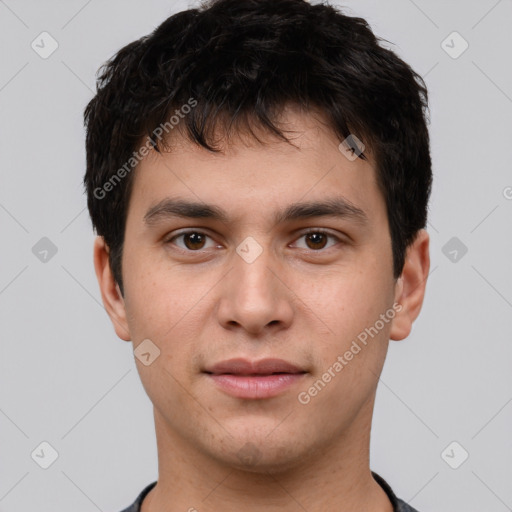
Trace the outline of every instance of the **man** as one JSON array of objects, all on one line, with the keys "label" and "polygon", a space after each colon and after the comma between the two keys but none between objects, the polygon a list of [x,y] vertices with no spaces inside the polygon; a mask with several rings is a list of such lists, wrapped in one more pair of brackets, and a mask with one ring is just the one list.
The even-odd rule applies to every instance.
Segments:
[{"label": "man", "polygon": [[104,304],[119,338],[132,342],[142,383],[153,404],[159,463],[159,479],[144,489],[128,512],[307,511],[415,511],[395,495],[386,481],[369,469],[369,441],[375,394],[390,340],[406,339],[422,305],[429,268],[429,237],[425,230],[432,179],[428,132],[426,125],[427,92],[421,78],[392,52],[382,48],[364,20],[346,16],[334,7],[297,0],[220,0],[171,16],[149,36],[129,44],[104,66],[96,95],[84,111],[87,128],[87,169],[85,179],[90,214],[97,233],[93,257]]}]

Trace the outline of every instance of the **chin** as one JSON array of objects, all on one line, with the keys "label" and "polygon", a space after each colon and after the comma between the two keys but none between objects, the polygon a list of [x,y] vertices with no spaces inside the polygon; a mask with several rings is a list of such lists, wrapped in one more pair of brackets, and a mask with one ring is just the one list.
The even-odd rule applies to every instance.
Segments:
[{"label": "chin", "polygon": [[249,436],[247,440],[240,440],[235,444],[240,447],[236,451],[222,454],[223,462],[233,468],[243,471],[254,473],[280,473],[285,472],[304,463],[304,454],[297,451],[297,442],[293,442],[293,446],[287,446],[286,440],[281,440],[281,443],[276,443],[275,439],[271,443],[266,434],[260,438],[256,436]]}]

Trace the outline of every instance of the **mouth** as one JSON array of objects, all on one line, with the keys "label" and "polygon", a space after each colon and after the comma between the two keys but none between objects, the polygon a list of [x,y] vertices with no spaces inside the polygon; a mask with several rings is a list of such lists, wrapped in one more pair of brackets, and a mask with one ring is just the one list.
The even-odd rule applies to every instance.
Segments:
[{"label": "mouth", "polygon": [[265,359],[257,361],[251,361],[240,358],[233,359],[222,361],[206,368],[204,372],[212,374],[227,374],[249,376],[269,375],[278,374],[292,374],[305,373],[305,370],[294,364],[281,359]]},{"label": "mouth", "polygon": [[244,377],[260,377],[276,375],[293,375],[297,374],[306,373],[306,372],[283,372],[261,373],[231,373],[227,372],[223,373],[205,372],[203,372],[212,375],[232,375]]},{"label": "mouth", "polygon": [[303,379],[308,372],[293,364],[280,359],[266,359],[258,361],[250,361],[242,359],[232,359],[215,364],[203,371],[215,384],[221,391],[233,397],[245,399],[262,399],[274,397],[289,389]]}]

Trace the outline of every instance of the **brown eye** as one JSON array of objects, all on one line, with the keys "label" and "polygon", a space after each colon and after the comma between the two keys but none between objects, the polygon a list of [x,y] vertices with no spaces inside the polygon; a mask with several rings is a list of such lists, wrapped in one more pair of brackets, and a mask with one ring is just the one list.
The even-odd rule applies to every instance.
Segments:
[{"label": "brown eye", "polygon": [[191,250],[195,250],[202,249],[204,245],[205,241],[205,235],[201,233],[194,232],[188,233],[183,235],[184,241],[186,247]]},{"label": "brown eye", "polygon": [[[313,251],[322,252],[323,249],[327,249],[341,242],[341,239],[336,236],[335,235],[321,229],[310,229],[310,230],[302,234],[294,244],[299,248]],[[301,243],[297,242],[301,240]]]},{"label": "brown eye", "polygon": [[316,232],[305,234],[307,242],[308,248],[316,250],[324,248],[327,243],[327,237],[326,233]]},{"label": "brown eye", "polygon": [[[209,236],[205,233],[198,231],[186,231],[178,234],[166,241],[166,243],[170,244],[175,245],[182,250],[191,252],[200,251],[207,248],[216,246],[215,245]],[[210,238],[210,246],[207,246],[208,240]]]}]

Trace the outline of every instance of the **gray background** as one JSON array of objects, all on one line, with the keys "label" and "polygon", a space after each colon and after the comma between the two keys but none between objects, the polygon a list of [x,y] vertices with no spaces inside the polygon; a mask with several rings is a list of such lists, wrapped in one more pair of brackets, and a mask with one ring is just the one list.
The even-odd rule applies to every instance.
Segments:
[{"label": "gray background", "polygon": [[[150,32],[169,15],[187,7],[187,2],[169,1],[74,0],[70,1],[0,0],[0,149],[1,159],[0,216],[2,239],[0,274],[0,324],[2,333],[0,367],[0,511],[117,511],[132,502],[141,489],[158,476],[151,405],[140,383],[129,344],[119,341],[103,308],[92,265],[92,231],[81,184],[84,168],[83,109],[93,94],[96,70],[105,60],[129,42]],[[365,17],[376,33],[394,43],[395,50],[425,78],[431,94],[431,136],[435,178],[429,226],[432,266],[423,310],[408,340],[391,343],[377,396],[371,444],[371,468],[386,478],[397,494],[422,512],[500,512],[512,509],[512,346],[510,342],[512,329],[512,223],[511,121],[512,109],[512,2],[508,0],[457,1],[395,0],[389,1],[345,1],[349,14]],[[45,60],[30,47],[43,30],[49,32],[60,46]],[[452,58],[440,44],[455,30],[470,44],[459,58]],[[58,452],[58,459],[44,470],[30,457],[32,452],[49,454],[38,446],[45,440]],[[42,237],[48,237],[59,251],[41,262],[32,249]],[[462,48],[460,39],[447,40],[451,53]],[[470,456],[457,470],[448,466],[460,463],[463,448]],[[443,452],[455,440],[458,445]]]}]

